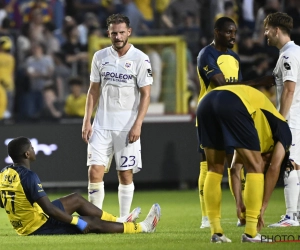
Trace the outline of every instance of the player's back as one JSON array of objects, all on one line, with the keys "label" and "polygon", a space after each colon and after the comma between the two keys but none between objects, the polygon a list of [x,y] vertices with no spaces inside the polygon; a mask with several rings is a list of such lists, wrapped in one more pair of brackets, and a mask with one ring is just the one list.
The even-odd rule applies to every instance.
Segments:
[{"label": "player's back", "polygon": [[36,183],[31,181],[35,175],[33,172],[22,166],[16,166],[10,165],[1,170],[0,175],[0,184],[1,200],[5,210],[9,218],[10,222],[19,235],[28,235],[36,230],[47,221],[47,216],[44,214],[42,209],[34,201],[32,196],[32,192],[31,188],[36,190],[38,189],[44,191],[39,187],[35,187]]},{"label": "player's back", "polygon": [[284,145],[288,144],[284,142],[286,137],[289,138],[289,128],[285,120],[268,98],[264,94],[258,90],[252,87],[245,85],[229,85],[215,88],[213,91],[224,90],[230,91],[237,95],[241,100],[247,109],[253,120],[260,140],[260,144],[261,152],[264,153],[269,152],[273,150],[274,143],[274,139],[282,141],[283,146]]}]

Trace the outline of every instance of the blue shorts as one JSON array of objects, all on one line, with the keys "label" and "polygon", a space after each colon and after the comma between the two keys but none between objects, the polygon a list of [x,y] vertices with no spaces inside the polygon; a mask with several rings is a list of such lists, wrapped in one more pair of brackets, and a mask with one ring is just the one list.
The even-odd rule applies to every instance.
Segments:
[{"label": "blue shorts", "polygon": [[242,148],[254,151],[260,151],[260,144],[258,134],[251,116],[240,98],[230,91],[222,90],[224,91],[212,91],[205,96],[201,101],[197,109],[198,135],[201,149],[207,147],[212,149],[226,151],[227,154],[233,154],[235,148]]},{"label": "blue shorts", "polygon": [[[82,234],[82,232],[74,225],[59,221],[53,218],[49,217],[46,223],[44,224],[38,229],[29,235],[53,235],[72,234]],[[52,202],[52,204],[60,209],[60,210],[65,211],[63,206],[60,200],[57,199]]]}]

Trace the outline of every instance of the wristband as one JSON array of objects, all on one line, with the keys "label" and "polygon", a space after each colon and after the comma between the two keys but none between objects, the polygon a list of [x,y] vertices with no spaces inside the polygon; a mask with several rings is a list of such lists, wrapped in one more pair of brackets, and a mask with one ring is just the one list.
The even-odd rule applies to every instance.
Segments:
[{"label": "wristband", "polygon": [[86,228],[88,224],[87,223],[87,222],[79,218],[78,221],[77,225],[76,225],[78,229],[80,229],[82,231]]},{"label": "wristband", "polygon": [[72,221],[71,220],[70,224],[75,225],[79,224],[78,223],[79,218],[77,216],[73,216]]}]

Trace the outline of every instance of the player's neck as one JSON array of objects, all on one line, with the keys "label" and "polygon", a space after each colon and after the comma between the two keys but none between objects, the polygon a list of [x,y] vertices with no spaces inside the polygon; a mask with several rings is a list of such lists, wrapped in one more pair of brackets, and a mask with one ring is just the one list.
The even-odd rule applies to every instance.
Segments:
[{"label": "player's neck", "polygon": [[277,48],[280,50],[283,48],[285,44],[291,41],[291,40],[289,36],[285,36],[281,38],[278,43]]},{"label": "player's neck", "polygon": [[215,41],[211,41],[213,42],[209,45],[213,46],[216,50],[223,52],[227,52],[228,48],[226,47],[221,46],[216,44]]},{"label": "player's neck", "polygon": [[14,162],[13,165],[14,167],[19,166],[23,166],[27,168],[28,169],[30,169],[30,163],[29,162],[21,161],[17,161],[19,162]]},{"label": "player's neck", "polygon": [[119,50],[117,50],[114,48],[118,54],[119,57],[121,57],[125,55],[127,53],[131,46],[131,44],[127,43],[124,47]]}]

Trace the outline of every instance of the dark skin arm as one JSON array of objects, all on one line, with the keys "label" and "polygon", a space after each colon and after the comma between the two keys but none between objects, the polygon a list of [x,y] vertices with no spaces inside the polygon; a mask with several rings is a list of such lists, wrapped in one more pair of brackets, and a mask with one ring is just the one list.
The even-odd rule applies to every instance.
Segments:
[{"label": "dark skin arm", "polygon": [[265,76],[252,80],[241,82],[226,82],[224,75],[220,73],[215,75],[210,79],[214,86],[215,87],[227,85],[232,85],[241,84],[250,86],[255,87],[263,86],[268,87],[270,87],[275,85],[275,80],[273,76]]},{"label": "dark skin arm", "polygon": [[236,153],[233,158],[232,164],[230,170],[232,189],[236,202],[237,216],[242,224],[245,224],[245,214],[246,208],[242,199],[241,182],[240,174],[242,166],[243,166],[242,161],[238,154]]},{"label": "dark skin arm", "polygon": [[271,161],[269,165],[268,169],[265,175],[264,188],[264,193],[263,200],[260,217],[258,223],[258,230],[259,232],[264,225],[264,223],[263,216],[267,207],[272,193],[276,185],[279,176],[281,164],[285,156],[285,151],[283,146],[281,142],[277,142],[274,148],[272,155]]},{"label": "dark skin arm", "polygon": [[[48,197],[49,196],[45,196],[40,198],[36,201],[37,203],[43,210],[47,215],[57,220],[70,224],[72,220],[73,217],[65,212],[61,210],[52,204]],[[84,232],[85,234],[87,229],[88,231],[88,226],[87,226],[85,231]]]},{"label": "dark skin arm", "polygon": [[2,199],[0,197],[0,207],[3,208],[4,208],[4,206],[2,202]]}]

